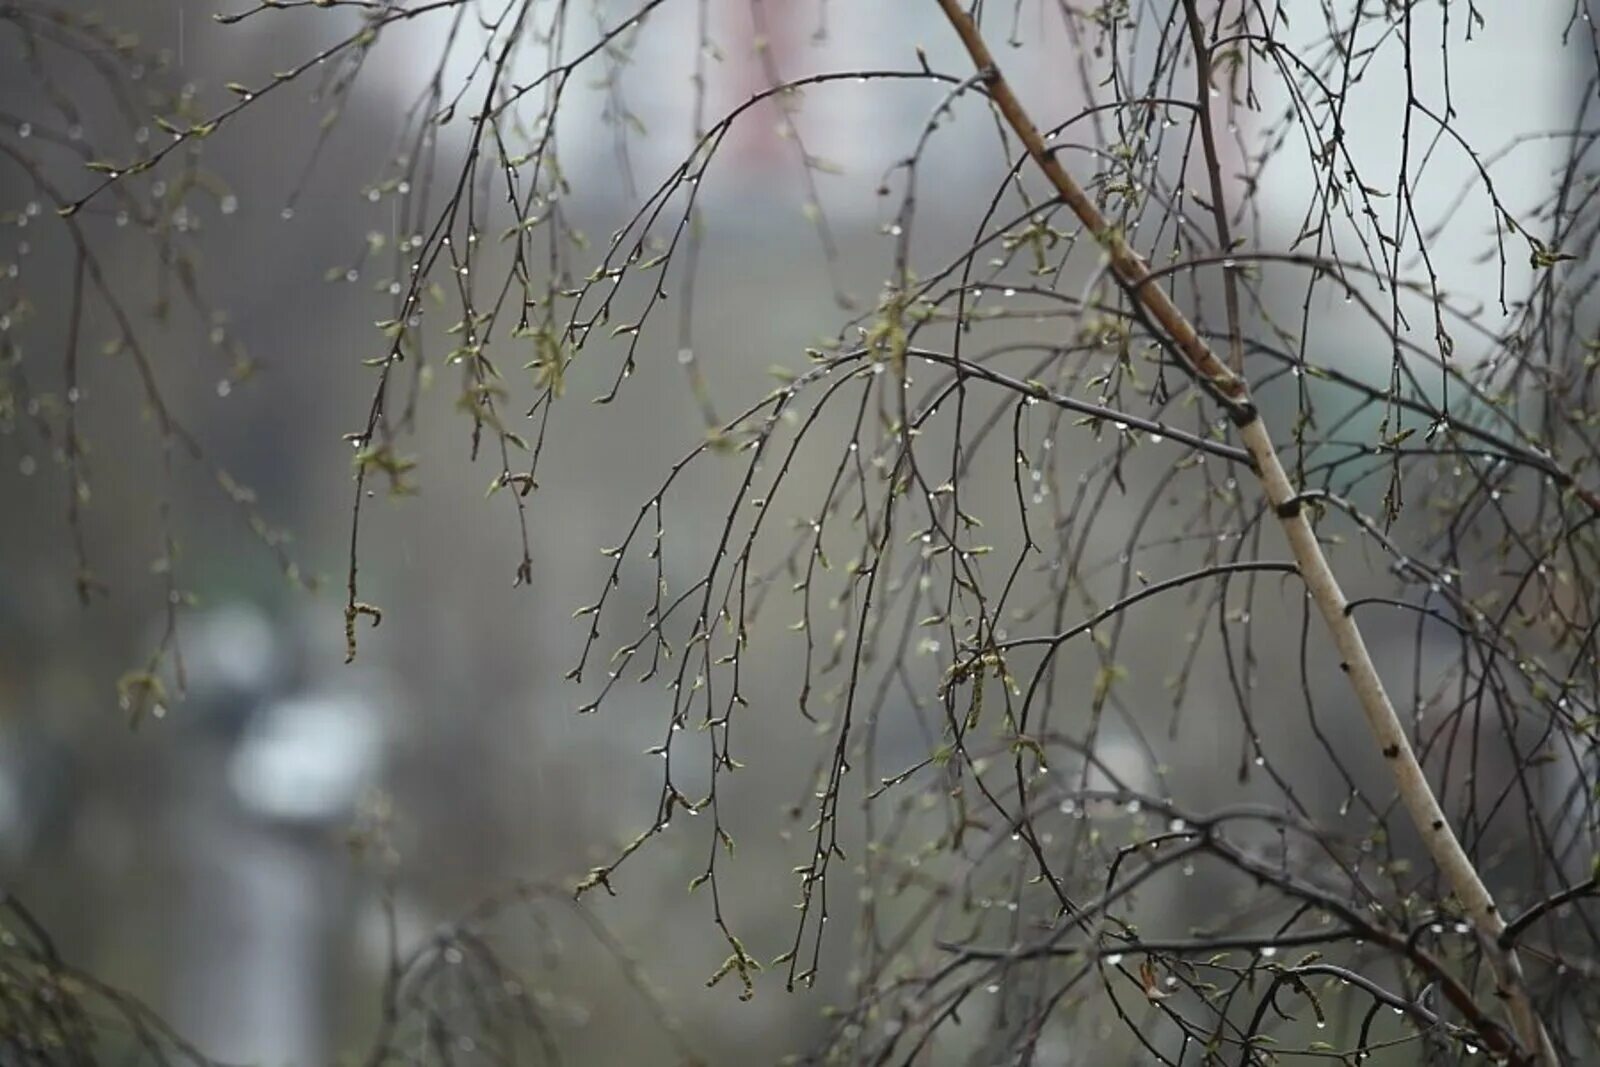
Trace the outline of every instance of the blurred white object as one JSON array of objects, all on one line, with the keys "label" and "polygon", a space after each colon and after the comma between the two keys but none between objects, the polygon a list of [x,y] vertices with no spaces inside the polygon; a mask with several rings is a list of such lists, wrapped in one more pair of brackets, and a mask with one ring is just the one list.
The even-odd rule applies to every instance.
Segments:
[{"label": "blurred white object", "polygon": [[[348,856],[334,830],[349,825],[364,791],[381,780],[388,734],[400,703],[385,673],[344,668],[336,675],[289,695],[254,700],[237,736],[200,738],[188,749],[188,771],[173,802],[175,854],[183,858],[180,952],[174,996],[176,1023],[225,1060],[273,1065],[328,1064],[339,1023],[337,962],[344,954],[355,890]],[[276,648],[291,663],[294,633],[279,628]]]},{"label": "blurred white object", "polygon": [[272,622],[258,607],[245,603],[231,603],[204,613],[184,639],[192,696],[201,700],[226,695],[264,693],[280,680],[283,670],[279,639]]},{"label": "blurred white object", "polygon": [[350,694],[308,694],[280,701],[263,709],[251,720],[229,761],[228,782],[244,809],[259,817],[297,823],[329,823],[349,818],[363,789],[373,779],[381,758],[382,735],[375,711],[368,703]]}]

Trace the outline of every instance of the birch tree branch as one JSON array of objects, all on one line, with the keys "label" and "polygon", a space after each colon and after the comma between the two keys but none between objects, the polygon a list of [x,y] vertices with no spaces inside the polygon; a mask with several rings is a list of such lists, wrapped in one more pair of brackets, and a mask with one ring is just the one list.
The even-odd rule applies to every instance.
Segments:
[{"label": "birch tree branch", "polygon": [[1148,266],[1060,163],[1001,72],[974,19],[954,0],[937,0],[980,73],[987,94],[1061,200],[1098,242],[1117,278],[1160,329],[1191,375],[1228,408],[1267,500],[1277,516],[1301,576],[1330,633],[1353,692],[1361,706],[1373,738],[1390,769],[1399,795],[1431,856],[1474,925],[1522,1049],[1504,1048],[1501,1035],[1484,1033],[1485,1044],[1518,1062],[1551,1065],[1561,1062],[1530,998],[1515,947],[1500,944],[1506,924],[1491,894],[1451,826],[1429,782],[1371,658],[1363,635],[1347,608],[1347,600],[1284,469],[1266,425],[1252,401],[1248,382],[1220,359],[1159,285],[1152,284]]}]

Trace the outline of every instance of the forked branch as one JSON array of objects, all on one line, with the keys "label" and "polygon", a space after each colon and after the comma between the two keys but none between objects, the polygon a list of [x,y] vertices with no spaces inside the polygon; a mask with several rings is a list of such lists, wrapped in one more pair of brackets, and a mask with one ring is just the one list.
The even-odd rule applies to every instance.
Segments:
[{"label": "forked branch", "polygon": [[1473,922],[1495,978],[1497,995],[1505,999],[1520,1048],[1512,1046],[1503,1033],[1484,1033],[1485,1043],[1498,1054],[1522,1063],[1556,1064],[1560,1061],[1529,996],[1515,948],[1500,945],[1505,922],[1488,889],[1451,826],[1425,774],[1374,664],[1343,592],[1301,504],[1301,496],[1287,476],[1267,428],[1251,399],[1249,383],[1215,354],[1190,321],[1153,280],[1148,266],[1058,161],[1001,72],[974,19],[954,0],[937,0],[981,74],[986,92],[1061,200],[1096,239],[1117,279],[1160,330],[1186,371],[1228,408],[1266,497],[1285,533],[1299,572],[1328,629],[1373,736],[1391,771],[1400,797],[1432,857]]}]

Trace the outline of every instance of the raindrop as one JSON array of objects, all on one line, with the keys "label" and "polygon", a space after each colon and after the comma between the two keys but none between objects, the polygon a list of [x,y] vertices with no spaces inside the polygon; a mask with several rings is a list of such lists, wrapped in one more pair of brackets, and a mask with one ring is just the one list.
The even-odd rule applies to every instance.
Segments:
[{"label": "raindrop", "polygon": [[1106,965],[1114,967],[1120,965],[1124,957],[1119,953],[1114,953],[1105,957]]}]

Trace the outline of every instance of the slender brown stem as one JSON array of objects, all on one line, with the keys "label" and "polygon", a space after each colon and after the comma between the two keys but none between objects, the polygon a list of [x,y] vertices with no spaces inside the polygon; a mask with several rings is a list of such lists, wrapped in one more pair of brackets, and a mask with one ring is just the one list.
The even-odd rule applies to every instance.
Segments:
[{"label": "slender brown stem", "polygon": [[[1228,217],[1219,152],[1217,148],[1211,102],[1213,91],[1213,69],[1210,50],[1206,43],[1204,28],[1196,0],[1184,0],[1186,19],[1194,53],[1197,84],[1196,116],[1201,136],[1205,167],[1208,179],[1212,213],[1220,254],[1226,256],[1233,251],[1233,239]],[[1224,295],[1229,341],[1229,366],[1238,374],[1244,369],[1237,278],[1225,261],[1223,272]]]}]

